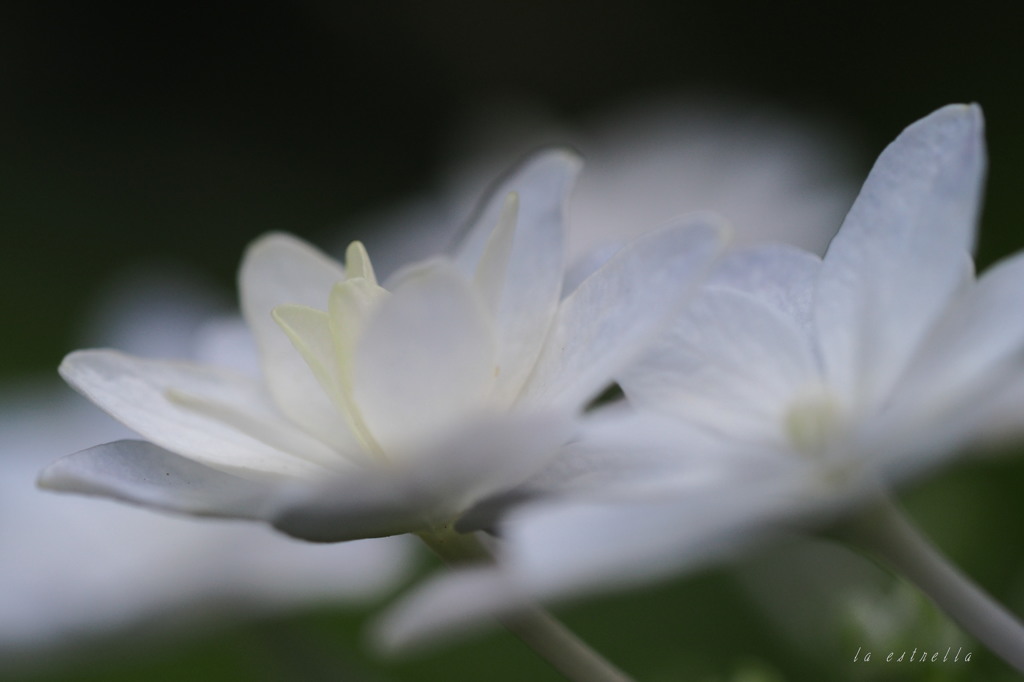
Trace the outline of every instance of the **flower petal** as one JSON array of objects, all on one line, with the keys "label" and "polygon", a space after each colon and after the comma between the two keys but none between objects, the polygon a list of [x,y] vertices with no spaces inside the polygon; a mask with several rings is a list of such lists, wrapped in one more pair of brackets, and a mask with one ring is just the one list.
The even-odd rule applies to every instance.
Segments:
[{"label": "flower petal", "polygon": [[478,634],[490,625],[495,626],[494,616],[509,615],[531,603],[531,596],[498,566],[463,568],[428,577],[375,620],[371,627],[371,636],[374,647],[385,654],[411,651],[466,634]]},{"label": "flower petal", "polygon": [[571,440],[564,445],[550,464],[517,488],[500,492],[497,496],[484,499],[461,516],[456,529],[462,532],[498,528],[500,519],[512,507],[543,497],[635,500],[719,483],[738,473],[749,475],[757,468],[771,470],[779,461],[767,448],[744,450],[730,438],[691,425],[676,418],[651,412],[637,412],[622,402],[594,409],[583,416]]},{"label": "flower petal", "polygon": [[543,152],[529,159],[500,183],[489,196],[473,225],[456,250],[456,263],[467,278],[476,276],[480,267],[494,267],[486,264],[503,260],[497,254],[506,247],[503,239],[491,240],[491,236],[501,221],[508,195],[514,192],[518,198],[518,211],[514,238],[509,252],[495,319],[501,377],[498,390],[510,401],[518,394],[537,358],[561,296],[564,264],[565,204],[581,164],[577,156],[568,150],[556,149]]},{"label": "flower petal", "polygon": [[810,342],[795,321],[750,295],[734,290],[709,286],[685,309],[672,326],[639,361],[622,373],[619,383],[630,400],[640,409],[648,409],[699,424],[735,438],[758,438],[777,439],[781,434],[782,414],[791,398],[804,387],[812,387],[818,383],[818,371]]},{"label": "flower petal", "polygon": [[275,233],[262,237],[249,246],[244,257],[239,276],[242,312],[256,339],[261,355],[264,375],[271,394],[283,413],[296,424],[325,442],[341,450],[348,450],[359,446],[302,357],[272,317],[273,309],[284,304],[300,305],[322,310],[327,308],[329,295],[334,284],[346,279],[342,266],[306,243],[289,235]]},{"label": "flower petal", "polygon": [[1019,359],[1024,348],[1024,255],[1019,254],[990,267],[977,282],[954,301],[934,327],[900,383],[898,397],[924,411],[940,408],[944,404],[964,404],[964,393],[976,392],[979,384],[998,378],[1006,365]]},{"label": "flower petal", "polygon": [[827,375],[833,384],[865,401],[878,400],[889,390],[923,336],[962,281],[964,254],[973,248],[985,165],[982,116],[978,106],[950,105],[911,125],[881,154],[824,259],[816,304],[816,324]]},{"label": "flower petal", "polygon": [[405,450],[413,451],[435,434],[442,433],[467,414],[477,412],[494,384],[496,371],[494,334],[481,301],[469,284],[447,261],[438,260],[406,273],[390,297],[382,301],[365,322],[364,332],[357,341],[352,369],[353,397],[366,425],[387,456],[401,457]]},{"label": "flower petal", "polygon": [[788,497],[794,488],[793,481],[780,481],[726,487],[670,501],[624,503],[602,503],[575,500],[530,505],[515,513],[503,526],[498,566],[463,570],[435,577],[405,596],[380,619],[375,627],[375,643],[387,650],[405,649],[470,630],[492,616],[510,615],[536,601],[564,600],[603,589],[615,589],[664,578],[669,574],[719,560],[740,549],[772,539],[772,522],[788,515],[794,505]]},{"label": "flower petal", "polygon": [[884,460],[890,478],[907,478],[925,469],[934,467],[969,447],[1021,436],[1024,411],[1021,407],[1024,347],[1024,280],[1024,254],[1019,254],[992,267],[973,285],[960,294],[934,327],[881,414],[872,421],[868,436],[875,440],[868,446]]},{"label": "flower petal", "polygon": [[[366,463],[368,454],[373,448],[352,398],[350,373],[351,351],[344,347],[347,336],[339,337],[332,332],[337,326],[334,315],[303,306],[283,305],[274,309],[273,316],[306,362],[324,393],[329,396],[336,410],[335,419],[344,421],[348,428],[347,433],[351,435],[351,444],[338,451],[353,461]],[[337,284],[332,295],[332,305],[338,298],[347,298],[344,293],[374,287],[366,279],[360,278]],[[358,328],[362,321],[354,318],[346,328]]]},{"label": "flower petal", "polygon": [[576,410],[613,382],[613,376],[639,355],[665,326],[707,274],[714,260],[724,247],[723,227],[717,219],[707,214],[684,218],[682,223],[647,234],[628,245],[590,277],[560,305],[557,318],[524,393],[523,402],[527,404],[558,404]]},{"label": "flower petal", "polygon": [[65,457],[48,466],[40,475],[38,485],[47,489],[108,497],[153,508],[193,515],[237,518],[260,519],[263,502],[270,488],[266,481],[256,481],[220,471],[170,452],[145,441],[122,440],[93,447]]},{"label": "flower petal", "polygon": [[421,445],[420,454],[395,464],[357,470],[344,476],[317,482],[297,483],[275,499],[270,516],[279,530],[302,539],[323,542],[333,542],[419,531],[451,522],[476,501],[519,485],[548,463],[568,433],[569,420],[556,414],[520,414],[475,419],[432,443]]},{"label": "flower petal", "polygon": [[735,248],[723,257],[708,279],[708,285],[733,289],[750,295],[795,321],[809,339],[813,337],[813,309],[814,289],[821,265],[821,258],[815,254],[782,244],[773,244]]},{"label": "flower petal", "polygon": [[135,358],[108,349],[72,352],[62,363],[60,372],[67,382],[115,418],[158,445],[212,467],[245,475],[263,474],[306,475],[322,473],[325,467],[336,467],[344,462],[335,453],[282,418],[260,384],[248,377],[227,371],[187,364]]}]

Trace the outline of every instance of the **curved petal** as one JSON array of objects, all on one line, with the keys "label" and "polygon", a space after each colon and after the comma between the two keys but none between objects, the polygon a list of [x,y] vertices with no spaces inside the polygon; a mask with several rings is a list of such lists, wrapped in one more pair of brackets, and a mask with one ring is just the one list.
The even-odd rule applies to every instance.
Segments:
[{"label": "curved petal", "polygon": [[461,516],[455,528],[461,532],[495,528],[510,509],[530,501],[550,496],[596,500],[636,500],[662,495],[677,495],[682,491],[720,483],[739,473],[751,476],[756,469],[769,471],[778,464],[778,455],[767,447],[745,448],[732,438],[701,429],[674,417],[631,409],[623,402],[594,409],[583,416],[572,439],[560,448],[557,456],[537,474],[516,488],[482,500]]},{"label": "curved petal", "polygon": [[557,318],[523,394],[523,404],[558,404],[570,409],[577,409],[613,382],[615,375],[640,354],[692,294],[724,247],[724,231],[720,222],[712,216],[698,215],[685,218],[683,223],[650,233],[631,243],[590,277],[560,305]]},{"label": "curved petal", "polygon": [[486,316],[482,302],[466,280],[447,261],[435,261],[405,274],[391,296],[382,301],[366,320],[363,333],[357,341],[352,367],[353,397],[366,425],[387,456],[401,459],[406,450],[413,451],[423,441],[443,432],[465,415],[479,411],[494,383],[496,372],[494,333]]},{"label": "curved petal", "polygon": [[708,285],[734,289],[752,296],[793,320],[806,334],[808,339],[813,338],[813,311],[814,289],[821,265],[821,258],[815,254],[788,245],[772,244],[734,248],[723,257],[708,279]]},{"label": "curved petal", "polygon": [[404,649],[467,631],[489,617],[511,614],[533,602],[564,600],[604,589],[616,589],[653,581],[721,559],[743,548],[770,541],[775,522],[789,515],[794,504],[787,498],[794,488],[792,480],[721,488],[671,501],[631,503],[599,503],[578,500],[530,505],[515,513],[503,526],[498,566],[463,570],[435,577],[405,596],[377,622],[374,634],[377,645],[389,650]]},{"label": "curved petal", "polygon": [[358,443],[309,368],[286,334],[273,319],[272,312],[275,307],[288,304],[326,310],[330,293],[335,283],[345,280],[345,272],[341,265],[306,243],[290,235],[273,233],[256,240],[246,251],[239,273],[239,284],[242,313],[256,339],[268,388],[282,412],[296,424],[323,441],[341,450],[357,448]]},{"label": "curved petal", "polygon": [[498,566],[463,568],[429,577],[376,619],[371,628],[372,644],[381,652],[389,654],[409,651],[467,634],[478,634],[490,625],[498,625],[494,618],[511,614],[533,601],[528,591]]},{"label": "curved petal", "polygon": [[[510,401],[518,394],[537,358],[561,296],[564,265],[565,215],[567,199],[581,165],[579,158],[568,150],[554,149],[542,152],[530,158],[517,168],[492,191],[471,228],[455,251],[455,263],[467,278],[480,277],[479,267],[494,267],[493,263],[507,262],[504,275],[494,319],[498,342],[498,358],[501,374],[498,390]],[[490,239],[506,210],[506,199],[511,192],[518,196],[518,212],[510,251],[504,257],[499,253],[508,246],[503,238]]]},{"label": "curved petal", "polygon": [[207,465],[246,476],[269,474],[293,476],[314,475],[345,462],[338,455],[282,418],[260,384],[250,378],[227,371],[174,362],[139,359],[110,350],[91,350],[72,353],[61,363],[60,372],[67,382],[107,412],[130,428],[162,447]]},{"label": "curved petal", "polygon": [[882,412],[873,419],[865,437],[871,439],[868,448],[879,453],[890,479],[904,479],[936,466],[965,449],[1020,438],[1024,416],[1020,386],[1024,383],[1024,315],[1024,253],[996,264],[955,300],[933,329]]},{"label": "curved petal", "polygon": [[959,296],[934,327],[902,379],[894,399],[925,412],[945,405],[965,403],[963,394],[977,389],[979,384],[996,380],[1006,364],[1019,359],[1024,347],[1024,254],[1018,254],[999,263],[986,271],[976,284]]},{"label": "curved petal", "polygon": [[826,372],[831,383],[865,403],[881,398],[895,382],[918,343],[962,281],[964,253],[973,248],[985,167],[982,114],[978,106],[949,105],[910,126],[881,154],[824,259],[816,303],[816,325]]},{"label": "curved petal", "polygon": [[563,417],[549,414],[517,415],[472,420],[469,425],[452,431],[433,443],[420,445],[420,455],[399,463],[358,470],[344,476],[314,483],[297,483],[275,499],[268,515],[279,530],[302,539],[321,542],[333,542],[419,531],[454,521],[460,513],[478,500],[519,485],[549,462],[568,433],[568,421]]},{"label": "curved petal", "polygon": [[267,482],[250,480],[211,468],[163,449],[145,441],[122,440],[93,447],[62,458],[44,469],[38,480],[38,485],[46,489],[107,497],[148,507],[192,515],[237,518],[260,519],[263,502],[271,488]]},{"label": "curved petal", "polygon": [[820,382],[812,346],[795,322],[752,296],[730,289],[706,287],[643,358],[621,374],[619,383],[630,400],[639,408],[668,414],[738,438],[774,438],[781,435],[782,414],[791,400],[804,388],[811,389]]}]

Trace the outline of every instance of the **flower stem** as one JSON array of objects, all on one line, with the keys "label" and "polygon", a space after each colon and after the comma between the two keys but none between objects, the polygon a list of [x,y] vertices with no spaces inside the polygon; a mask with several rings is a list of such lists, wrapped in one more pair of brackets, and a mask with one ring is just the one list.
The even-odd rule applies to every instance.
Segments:
[{"label": "flower stem", "polygon": [[[515,612],[498,618],[502,625],[568,679],[574,682],[632,682],[629,677],[591,648],[561,623],[541,608],[534,606],[525,606]],[[493,555],[474,533],[461,534],[445,526],[417,534],[447,565],[454,566],[494,561]]]},{"label": "flower stem", "polygon": [[838,531],[841,536],[873,554],[914,583],[962,628],[1019,671],[1024,673],[1024,627],[1018,619],[962,573],[914,527],[890,501],[884,501],[846,524]]},{"label": "flower stem", "polygon": [[630,678],[588,646],[565,626],[542,609],[534,607],[500,619],[503,626],[537,653],[568,679],[578,682],[629,682]]}]

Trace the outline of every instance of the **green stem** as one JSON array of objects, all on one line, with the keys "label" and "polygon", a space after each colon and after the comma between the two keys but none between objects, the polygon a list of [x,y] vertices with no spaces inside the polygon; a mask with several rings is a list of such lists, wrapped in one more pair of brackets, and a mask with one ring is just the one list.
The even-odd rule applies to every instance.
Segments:
[{"label": "green stem", "polygon": [[915,528],[893,504],[886,500],[847,523],[838,531],[841,536],[873,554],[914,583],[961,627],[1019,671],[1024,673],[1024,627],[1018,619],[962,573]]},{"label": "green stem", "polygon": [[[500,623],[568,679],[574,682],[631,682],[630,678],[592,649],[561,623],[541,608],[534,606],[525,606],[516,612],[499,618]],[[419,537],[446,563],[451,566],[494,561],[493,555],[474,533],[461,534],[454,531],[448,525],[430,531],[419,533]]]}]

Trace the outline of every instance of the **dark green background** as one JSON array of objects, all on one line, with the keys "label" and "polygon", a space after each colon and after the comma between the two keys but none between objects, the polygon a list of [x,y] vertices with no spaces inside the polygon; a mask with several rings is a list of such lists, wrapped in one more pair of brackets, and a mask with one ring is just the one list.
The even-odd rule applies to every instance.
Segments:
[{"label": "dark green background", "polygon": [[[753,3],[440,2],[336,3],[6,3],[0,6],[0,279],[3,316],[0,381],[50,373],[73,344],[89,302],[113,275],[142,257],[187,263],[231,294],[235,267],[244,244],[263,231],[281,229],[316,238],[361,212],[429,187],[464,112],[482,99],[509,94],[536,99],[570,123],[604,107],[657,91],[737,94],[837,120],[859,137],[865,164],[908,123],[950,101],[978,101],[986,112],[991,163],[980,263],[1024,247],[1024,82],[1023,23],[1011,3]],[[400,665],[383,664],[359,650],[357,631],[363,615],[314,613],[238,627],[222,636],[135,647],[106,646],[57,664],[54,680],[339,679],[331,670],[341,662],[372,680],[548,679],[529,652],[499,636]],[[571,623],[641,680],[738,679],[750,665],[794,680],[859,679],[842,648],[808,655],[777,635],[764,615],[749,605],[730,573],[716,572],[637,593],[594,601],[565,613]],[[983,584],[1024,613],[1021,516],[1024,467],[1011,460],[961,466],[908,494],[916,519]],[[980,654],[970,669],[898,670],[892,679],[1014,679],[1001,665]]]}]

